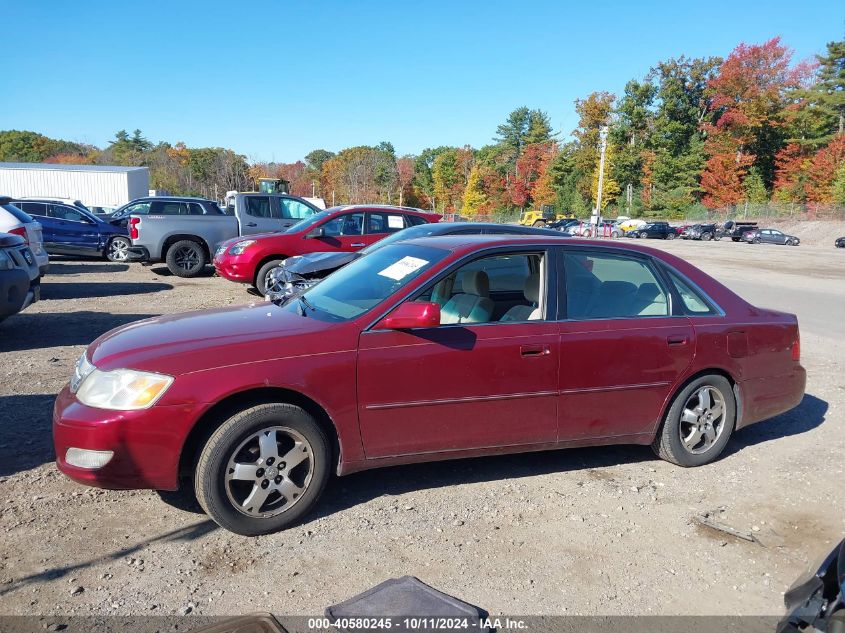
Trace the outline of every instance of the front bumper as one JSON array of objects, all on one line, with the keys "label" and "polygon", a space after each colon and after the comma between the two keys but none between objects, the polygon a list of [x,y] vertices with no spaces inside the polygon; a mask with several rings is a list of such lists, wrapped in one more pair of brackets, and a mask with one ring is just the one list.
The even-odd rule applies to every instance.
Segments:
[{"label": "front bumper", "polygon": [[232,256],[224,253],[214,255],[213,263],[216,273],[220,276],[231,281],[242,283],[253,283],[255,276],[255,266],[250,262],[246,262],[240,261],[240,256]]},{"label": "front bumper", "polygon": [[[55,401],[53,421],[53,437],[57,468],[69,478],[86,485],[111,489],[147,489],[174,490],[178,488],[178,475],[181,452],[189,431],[198,415],[198,405],[156,406],[141,411],[115,411],[92,408],[80,403],[66,385]],[[105,466],[95,469],[81,468],[69,465],[65,457],[70,447],[98,451],[111,451],[115,454]]]}]

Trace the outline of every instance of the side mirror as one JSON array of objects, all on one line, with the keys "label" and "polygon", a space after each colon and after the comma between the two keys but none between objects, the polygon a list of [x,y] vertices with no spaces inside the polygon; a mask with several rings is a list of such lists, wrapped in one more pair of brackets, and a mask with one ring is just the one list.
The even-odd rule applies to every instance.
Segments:
[{"label": "side mirror", "polygon": [[405,302],[399,306],[379,323],[377,328],[398,330],[407,329],[436,327],[440,325],[441,310],[439,304],[431,302]]},{"label": "side mirror", "polygon": [[305,238],[310,239],[321,238],[325,236],[325,232],[323,227],[317,227],[312,229],[306,233]]}]

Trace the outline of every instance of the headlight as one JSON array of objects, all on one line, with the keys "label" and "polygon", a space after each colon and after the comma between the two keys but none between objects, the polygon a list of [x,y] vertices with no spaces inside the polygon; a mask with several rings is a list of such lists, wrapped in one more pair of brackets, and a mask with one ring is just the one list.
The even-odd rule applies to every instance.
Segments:
[{"label": "headlight", "polygon": [[255,243],[255,240],[245,240],[236,243],[236,244],[229,248],[228,253],[230,255],[238,255],[242,254],[245,249],[251,245]]},{"label": "headlight", "polygon": [[127,369],[118,369],[108,372],[95,369],[83,380],[75,396],[81,403],[95,408],[119,410],[136,410],[149,408],[161,397],[173,382],[173,377],[159,374]]},{"label": "headlight", "polygon": [[8,254],[4,251],[0,251],[0,270],[11,270],[14,266],[12,261]]}]

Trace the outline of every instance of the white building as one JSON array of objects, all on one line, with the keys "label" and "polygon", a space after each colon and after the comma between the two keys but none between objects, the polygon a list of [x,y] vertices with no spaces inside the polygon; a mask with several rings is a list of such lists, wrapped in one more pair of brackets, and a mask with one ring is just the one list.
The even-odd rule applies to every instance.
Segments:
[{"label": "white building", "polygon": [[88,207],[118,207],[134,199],[147,196],[149,189],[149,168],[142,167],[31,163],[0,163],[0,196],[21,197],[53,197],[79,200]]}]

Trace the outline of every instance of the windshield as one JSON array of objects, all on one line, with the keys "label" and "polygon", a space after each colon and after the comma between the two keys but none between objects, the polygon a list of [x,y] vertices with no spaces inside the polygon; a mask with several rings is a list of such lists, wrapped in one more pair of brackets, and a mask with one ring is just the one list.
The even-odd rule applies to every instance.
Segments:
[{"label": "windshield", "polygon": [[430,223],[407,228],[392,234],[368,246],[360,251],[363,256],[390,244],[405,240],[428,236],[437,231],[438,224],[434,223]]},{"label": "windshield", "polygon": [[305,230],[317,224],[325,219],[330,215],[330,211],[322,211],[300,221],[288,228],[286,232],[298,232],[302,230]]},{"label": "windshield", "polygon": [[301,295],[305,301],[294,299],[284,305],[283,309],[296,312],[303,316],[329,321],[345,321],[358,317],[377,305],[447,256],[450,251],[401,243],[387,246],[365,257],[360,258],[327,277]]}]

